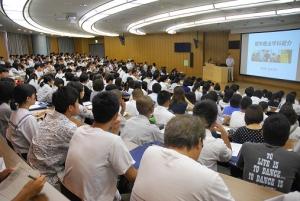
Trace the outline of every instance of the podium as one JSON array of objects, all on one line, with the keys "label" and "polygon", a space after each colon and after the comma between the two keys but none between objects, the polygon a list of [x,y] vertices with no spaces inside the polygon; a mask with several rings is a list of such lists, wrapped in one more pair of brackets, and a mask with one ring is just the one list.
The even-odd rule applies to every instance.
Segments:
[{"label": "podium", "polygon": [[203,65],[203,80],[210,80],[216,83],[218,83],[222,85],[226,85],[228,82],[228,69],[227,67],[223,67],[217,66],[214,64],[206,63],[204,67]]}]

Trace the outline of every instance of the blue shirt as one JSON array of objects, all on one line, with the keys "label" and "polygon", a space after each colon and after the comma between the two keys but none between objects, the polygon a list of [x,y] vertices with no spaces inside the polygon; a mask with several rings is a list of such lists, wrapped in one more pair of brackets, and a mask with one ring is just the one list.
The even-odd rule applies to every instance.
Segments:
[{"label": "blue shirt", "polygon": [[231,114],[235,111],[240,111],[240,108],[236,108],[231,106],[226,106],[223,111],[223,115],[231,116]]}]

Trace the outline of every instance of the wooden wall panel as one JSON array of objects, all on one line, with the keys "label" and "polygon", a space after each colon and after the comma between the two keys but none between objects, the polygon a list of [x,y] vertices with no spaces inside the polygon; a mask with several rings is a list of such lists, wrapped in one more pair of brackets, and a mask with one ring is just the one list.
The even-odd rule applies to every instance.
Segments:
[{"label": "wooden wall panel", "polygon": [[4,32],[0,32],[0,56],[4,57],[5,60],[7,60],[9,55],[7,44],[7,36],[6,34],[8,33]]},{"label": "wooden wall panel", "polygon": [[59,53],[59,49],[57,37],[50,37],[50,52]]},{"label": "wooden wall panel", "polygon": [[224,64],[226,60],[228,53],[228,41],[229,33],[227,32],[206,32],[204,36],[205,43],[204,50],[204,60],[206,63],[209,59],[210,58],[217,64]]},{"label": "wooden wall panel", "polygon": [[[125,46],[122,46],[120,42],[118,37],[104,37],[105,56],[107,56],[112,59],[118,59],[116,60],[127,59],[133,59],[137,62],[155,62],[159,67],[166,66],[168,71],[174,68],[176,68],[180,71],[189,75],[202,76],[203,52],[203,33],[199,33],[199,39],[200,43],[198,48],[196,49],[194,45],[193,39],[196,38],[196,32],[189,33],[180,33],[175,35],[161,34],[154,34],[142,36],[138,36],[132,35],[125,36]],[[194,68],[184,67],[184,60],[189,59],[190,55],[189,53],[174,53],[174,42],[190,42],[192,46],[192,51],[194,54]]]},{"label": "wooden wall panel", "polygon": [[[262,78],[251,76],[240,75],[239,73],[240,65],[240,57],[241,57],[240,53],[240,49],[229,49],[229,53],[231,53],[235,61],[234,72],[235,79],[238,81],[245,82],[253,83],[258,84],[275,87],[278,87],[278,90],[281,89],[300,91],[300,83],[285,81],[270,79]],[[241,35],[239,34],[230,34],[229,37],[229,41],[241,41]]]},{"label": "wooden wall panel", "polygon": [[97,43],[95,42],[97,39],[98,43],[103,44],[104,42],[104,38],[102,37],[96,37],[94,38],[74,38],[74,46],[75,52],[83,54],[88,54],[89,52],[89,44],[93,44]]}]

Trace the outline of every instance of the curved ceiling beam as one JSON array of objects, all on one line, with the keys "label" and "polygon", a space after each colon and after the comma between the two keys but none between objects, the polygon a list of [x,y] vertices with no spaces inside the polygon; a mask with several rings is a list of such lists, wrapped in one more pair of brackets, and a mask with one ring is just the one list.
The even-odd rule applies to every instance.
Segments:
[{"label": "curved ceiling beam", "polygon": [[245,14],[228,16],[213,18],[200,20],[186,23],[179,24],[174,26],[172,26],[166,29],[166,32],[170,34],[174,34],[179,30],[188,28],[201,26],[213,24],[230,22],[243,20],[259,18],[263,18],[280,16],[289,15],[299,14],[300,12],[300,8],[291,8],[293,9],[289,9],[273,10],[264,12],[254,13],[249,13]]},{"label": "curved ceiling beam", "polygon": [[294,0],[232,0],[234,1],[230,1],[219,3],[217,3],[184,9],[174,11],[161,14],[140,20],[136,22],[130,24],[127,28],[128,31],[133,34],[140,35],[145,35],[146,33],[140,30],[139,29],[148,25],[149,25],[160,22],[192,16],[198,15],[206,13],[217,12],[217,11],[234,9],[250,7],[266,5],[271,4],[278,4],[283,3],[294,2]]},{"label": "curved ceiling beam", "polygon": [[3,9],[6,15],[14,22],[20,25],[21,26],[33,31],[49,34],[57,35],[62,36],[77,37],[90,38],[94,37],[93,35],[81,34],[76,34],[68,32],[58,31],[45,27],[35,22],[30,16],[29,11],[29,7],[32,0],[2,0],[2,3]]},{"label": "curved ceiling beam", "polygon": [[84,30],[87,32],[94,34],[108,36],[117,36],[120,34],[116,33],[108,32],[101,30],[100,30],[95,27],[95,23],[111,15],[136,7],[146,4],[154,2],[159,0],[114,0],[107,3],[103,4],[83,15],[79,21],[79,26]]}]

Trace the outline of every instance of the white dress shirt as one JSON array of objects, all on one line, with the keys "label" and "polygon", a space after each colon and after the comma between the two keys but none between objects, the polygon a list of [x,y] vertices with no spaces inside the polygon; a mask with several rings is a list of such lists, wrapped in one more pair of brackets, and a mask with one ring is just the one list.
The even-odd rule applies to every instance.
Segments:
[{"label": "white dress shirt", "polygon": [[206,129],[206,136],[203,142],[203,147],[200,156],[198,160],[201,164],[215,171],[217,171],[217,162],[226,162],[230,160],[232,156],[232,151],[226,145],[222,139],[213,137],[210,130]]},{"label": "white dress shirt", "polygon": [[125,112],[131,117],[139,115],[139,111],[138,113],[136,106],[136,101],[132,99],[132,100],[127,101],[126,104],[126,108]]},{"label": "white dress shirt", "polygon": [[117,183],[118,175],[122,175],[126,173],[129,168],[135,163],[121,138],[114,134],[105,131],[99,128],[95,128],[87,125],[78,128],[75,132],[70,142],[65,167],[65,175],[62,183],[72,192],[84,201],[113,201],[117,190]]},{"label": "white dress shirt", "polygon": [[51,87],[49,86],[51,85],[45,84],[39,89],[39,90],[37,94],[37,100],[41,102],[47,102],[51,103],[52,101],[52,96],[54,92],[53,88]]},{"label": "white dress shirt", "polygon": [[226,65],[229,67],[233,67],[234,65],[234,59],[232,57],[228,57],[226,60]]},{"label": "white dress shirt", "polygon": [[122,140],[129,141],[138,145],[141,145],[149,142],[158,141],[163,142],[163,134],[156,125],[150,124],[150,123],[147,117],[143,115],[138,115],[138,116],[130,118],[131,119],[127,120],[124,128],[121,133]]},{"label": "white dress shirt", "polygon": [[154,113],[153,114],[156,120],[157,125],[158,124],[161,124],[166,125],[175,115],[169,111],[166,107],[158,105],[157,105],[154,110]]},{"label": "white dress shirt", "polygon": [[194,160],[174,150],[153,145],[155,146],[148,147],[145,152],[141,161],[138,173],[131,195],[131,201],[172,201],[176,200],[197,201],[229,201],[234,200],[231,195],[227,187],[219,174],[198,163]]},{"label": "white dress shirt", "polygon": [[246,125],[244,118],[245,117],[245,113],[240,111],[234,111],[231,116],[229,126],[232,128],[238,128]]},{"label": "white dress shirt", "polygon": [[158,94],[157,93],[153,93],[152,91],[152,93],[148,95],[155,103],[157,106],[157,98]]}]

